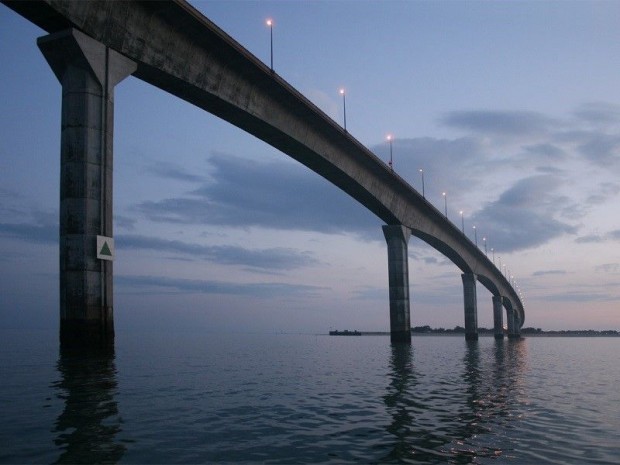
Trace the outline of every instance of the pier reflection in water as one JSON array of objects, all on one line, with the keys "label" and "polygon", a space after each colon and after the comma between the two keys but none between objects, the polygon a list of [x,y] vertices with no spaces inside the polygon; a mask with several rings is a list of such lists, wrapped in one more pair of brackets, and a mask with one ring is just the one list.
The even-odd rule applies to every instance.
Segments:
[{"label": "pier reflection in water", "polygon": [[[438,375],[426,365],[421,369],[416,369],[417,362],[412,346],[394,344],[391,349],[390,370],[390,383],[383,398],[386,408],[392,419],[386,430],[395,438],[389,453],[379,462],[436,463],[479,463],[481,459],[492,459],[511,456],[511,445],[508,437],[497,437],[497,431],[511,427],[507,423],[516,420],[517,395],[521,382],[524,354],[521,353],[524,346],[517,341],[497,341],[494,346],[485,346],[483,351],[477,341],[465,342],[465,353],[461,360],[445,360],[445,364],[436,368]],[[456,369],[452,376],[447,376],[446,370]]]},{"label": "pier reflection in water", "polygon": [[117,391],[116,369],[114,359],[114,348],[109,347],[78,351],[62,348],[57,366],[61,378],[51,386],[56,392],[57,397],[64,401],[64,408],[53,426],[52,432],[55,436],[54,442],[61,453],[54,463],[61,464],[86,463],[116,463],[120,461],[127,447],[116,439],[122,424],[116,399]]}]

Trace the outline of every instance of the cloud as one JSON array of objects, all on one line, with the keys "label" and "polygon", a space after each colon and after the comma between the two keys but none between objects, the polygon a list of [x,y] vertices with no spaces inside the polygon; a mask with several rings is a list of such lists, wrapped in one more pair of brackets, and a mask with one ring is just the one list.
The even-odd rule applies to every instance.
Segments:
[{"label": "cloud", "polygon": [[212,246],[196,244],[192,244],[174,240],[167,240],[137,235],[118,235],[116,239],[116,246],[120,249],[134,249],[151,250],[161,252],[170,252],[226,265],[241,265],[264,270],[271,270],[286,271],[315,265],[319,262],[308,252],[301,252],[288,248],[276,248],[255,250],[234,246]]},{"label": "cloud", "polygon": [[185,182],[199,183],[205,181],[205,176],[198,175],[185,171],[180,167],[171,163],[159,162],[147,168],[147,170],[151,173],[163,178],[177,180]]},{"label": "cloud", "polygon": [[543,270],[535,272],[531,275],[536,276],[555,275],[565,275],[568,273],[564,270]]},{"label": "cloud", "polygon": [[600,243],[610,241],[620,241],[620,230],[614,230],[602,235],[593,234],[580,237],[574,240],[579,243]]},{"label": "cloud", "polygon": [[44,224],[40,225],[26,224],[22,224],[0,223],[0,236],[12,238],[32,243],[43,244],[58,244],[59,232],[58,224]]},{"label": "cloud", "polygon": [[591,162],[604,167],[616,167],[620,165],[620,135],[614,134],[608,134],[600,132],[583,133],[581,136],[582,140],[578,148],[579,152],[585,156]]},{"label": "cloud", "polygon": [[581,105],[574,111],[574,115],[579,119],[591,123],[598,125],[605,124],[615,124],[620,122],[620,105],[617,105],[604,102],[593,102],[589,103],[585,103]]},{"label": "cloud", "polygon": [[574,242],[583,244],[586,243],[599,243],[604,241],[604,238],[598,235],[591,234],[593,235],[588,235],[579,237],[574,240],[576,241]]},{"label": "cloud", "polygon": [[620,272],[620,264],[618,263],[610,263],[606,264],[603,264],[595,267],[595,272],[612,273],[616,273]]},{"label": "cloud", "polygon": [[371,213],[342,191],[300,165],[288,162],[258,162],[228,155],[214,154],[209,161],[212,167],[212,179],[184,196],[140,203],[134,208],[151,221],[159,222],[236,227],[259,227],[273,229],[311,231],[326,233],[352,232],[364,237],[381,238],[380,221]]},{"label": "cloud", "polygon": [[620,191],[620,185],[616,183],[610,182],[602,182],[597,185],[597,191],[589,196],[586,200],[587,203],[593,205],[598,205],[603,203],[609,199],[616,196]]},{"label": "cloud", "polygon": [[539,159],[545,159],[551,161],[557,161],[562,159],[566,156],[566,152],[561,148],[551,143],[538,143],[540,144],[528,145],[524,146],[524,148],[527,153],[535,156]]},{"label": "cloud", "polygon": [[262,298],[301,296],[313,296],[325,291],[325,287],[279,283],[239,283],[182,279],[151,276],[139,276],[117,275],[114,280],[122,290],[134,292],[141,289],[149,294],[158,293],[166,293],[185,294],[189,293],[202,294],[238,295]]},{"label": "cloud", "polygon": [[[555,164],[572,159],[582,158],[588,163],[597,165],[598,167],[620,169],[620,135],[617,130],[617,122],[620,122],[620,106],[606,103],[587,103],[577,108],[574,113],[575,118],[563,120],[551,117],[538,112],[522,111],[496,111],[475,110],[455,111],[445,114],[440,120],[445,126],[470,132],[469,137],[479,138],[489,145],[489,150],[505,149],[507,141],[519,145],[522,153],[514,154],[513,160],[520,159],[532,163],[546,162]],[[556,164],[536,168],[548,172],[553,169],[558,170]]]},{"label": "cloud", "polygon": [[135,218],[123,215],[114,215],[114,225],[120,229],[124,229],[125,230],[130,231],[134,230],[137,222]]},{"label": "cloud", "polygon": [[388,294],[388,290],[385,288],[379,288],[368,286],[364,286],[354,291],[352,297],[354,299],[363,300],[365,301],[370,300],[374,300],[384,302],[389,298]]},{"label": "cloud", "polygon": [[544,134],[554,122],[551,118],[547,117],[540,113],[524,111],[479,111],[453,111],[443,116],[440,121],[444,124],[448,126],[473,132],[473,133],[485,136],[520,137]]},{"label": "cloud", "polygon": [[495,251],[514,251],[541,245],[564,234],[576,232],[576,228],[553,218],[557,203],[561,204],[554,192],[559,184],[559,180],[555,176],[541,175],[522,179],[518,181],[510,188],[500,195],[499,199],[486,205],[483,209],[474,214],[472,219],[474,223],[480,226],[479,230],[489,238],[489,244],[494,244]]}]

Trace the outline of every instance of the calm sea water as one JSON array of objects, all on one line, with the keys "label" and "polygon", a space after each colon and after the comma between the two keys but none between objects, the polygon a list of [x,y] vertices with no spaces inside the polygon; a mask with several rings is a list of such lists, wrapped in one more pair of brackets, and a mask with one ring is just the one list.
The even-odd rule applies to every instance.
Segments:
[{"label": "calm sea water", "polygon": [[391,346],[387,336],[347,337],[277,334],[118,334],[114,354],[60,356],[55,333],[29,333],[1,332],[0,337],[0,407],[0,463],[266,463],[273,464],[326,463],[468,463],[561,464],[620,463],[620,338],[533,338],[498,343],[489,337],[471,344],[458,337],[416,337],[411,347]]}]

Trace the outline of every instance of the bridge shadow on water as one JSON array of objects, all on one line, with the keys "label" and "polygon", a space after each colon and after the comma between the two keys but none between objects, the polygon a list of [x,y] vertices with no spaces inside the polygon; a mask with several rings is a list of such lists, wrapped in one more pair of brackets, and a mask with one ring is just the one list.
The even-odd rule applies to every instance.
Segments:
[{"label": "bridge shadow on water", "polygon": [[[518,341],[495,341],[494,346],[481,348],[478,341],[466,341],[465,353],[462,359],[439,367],[430,373],[427,366],[416,369],[414,347],[404,344],[394,344],[391,349],[390,370],[390,382],[383,400],[392,420],[387,429],[394,439],[389,452],[377,463],[449,463],[456,464],[479,463],[479,459],[484,458],[491,460],[511,456],[511,446],[508,438],[501,433],[510,427],[510,423],[518,420],[515,407],[524,369],[523,365],[525,345]],[[462,371],[449,374],[441,371],[450,365]]]},{"label": "bridge shadow on water", "polygon": [[53,427],[52,432],[55,436],[55,446],[62,451],[54,463],[59,464],[94,463],[118,463],[123,456],[127,447],[116,439],[121,429],[121,420],[116,399],[117,387],[114,346],[110,346],[84,350],[61,348],[57,368],[61,378],[50,386],[57,392],[56,396],[64,401],[64,407]]}]

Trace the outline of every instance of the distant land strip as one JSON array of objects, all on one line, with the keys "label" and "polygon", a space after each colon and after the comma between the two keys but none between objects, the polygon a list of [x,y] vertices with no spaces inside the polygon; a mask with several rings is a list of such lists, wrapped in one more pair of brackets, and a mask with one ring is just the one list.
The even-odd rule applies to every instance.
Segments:
[{"label": "distant land strip", "polygon": [[[562,337],[620,337],[620,332],[617,330],[594,330],[590,329],[570,330],[542,330],[541,328],[525,327],[521,329],[521,336]],[[465,327],[457,326],[452,329],[438,328],[432,328],[427,325],[412,327],[411,330],[412,334],[419,335],[461,335],[465,333]],[[346,331],[330,331],[330,333],[338,333],[333,335],[389,335],[389,332],[377,331]],[[478,334],[481,336],[494,336],[494,329],[482,328],[478,328]]]},{"label": "distant land strip", "polygon": [[[542,330],[541,328],[525,327],[520,330],[521,336],[560,336],[583,337],[620,337],[620,332],[616,330],[594,330],[590,329],[570,330]],[[465,334],[465,328],[458,326],[452,329],[432,328],[429,326],[418,326],[410,328],[413,334],[433,334],[437,335],[446,334]],[[494,329],[482,328],[478,328],[479,335],[494,335]]]}]

